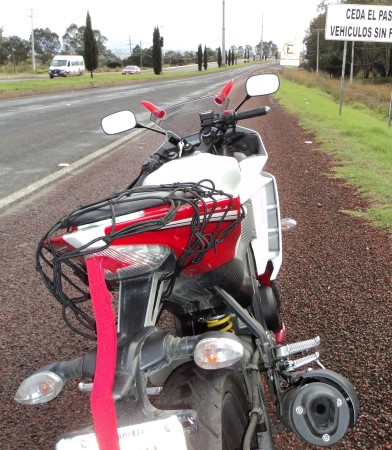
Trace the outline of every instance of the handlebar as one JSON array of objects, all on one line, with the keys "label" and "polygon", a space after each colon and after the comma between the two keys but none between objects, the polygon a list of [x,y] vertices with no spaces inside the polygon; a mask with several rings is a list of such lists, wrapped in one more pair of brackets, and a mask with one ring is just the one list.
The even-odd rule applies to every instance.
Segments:
[{"label": "handlebar", "polygon": [[222,117],[224,124],[230,126],[234,124],[238,121],[261,116],[268,114],[270,110],[269,106],[265,106],[238,113],[234,111],[225,111]]},{"label": "handlebar", "polygon": [[234,113],[235,120],[237,121],[246,119],[265,115],[269,113],[270,109],[270,107],[266,106],[258,108],[257,108],[243,112],[238,113]]}]

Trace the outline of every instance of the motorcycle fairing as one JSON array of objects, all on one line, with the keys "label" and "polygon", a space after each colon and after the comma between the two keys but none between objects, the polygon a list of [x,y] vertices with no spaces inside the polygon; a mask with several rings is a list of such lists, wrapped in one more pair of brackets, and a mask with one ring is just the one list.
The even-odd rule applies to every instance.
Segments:
[{"label": "motorcycle fairing", "polygon": [[235,195],[236,189],[241,180],[241,172],[238,163],[234,158],[206,153],[201,153],[196,155],[178,159],[168,162],[146,177],[142,186],[158,186],[162,184],[187,183],[198,183],[202,180],[208,179],[213,181],[215,188],[231,195]]}]

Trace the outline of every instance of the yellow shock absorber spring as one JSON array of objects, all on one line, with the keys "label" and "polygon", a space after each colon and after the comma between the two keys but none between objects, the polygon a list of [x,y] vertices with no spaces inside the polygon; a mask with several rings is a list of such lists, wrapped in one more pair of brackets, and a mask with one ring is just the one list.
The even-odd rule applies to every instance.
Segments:
[{"label": "yellow shock absorber spring", "polygon": [[230,332],[234,334],[235,334],[235,332],[233,328],[233,323],[229,314],[225,315],[221,315],[213,317],[210,317],[206,320],[207,326],[210,330],[226,332]]}]

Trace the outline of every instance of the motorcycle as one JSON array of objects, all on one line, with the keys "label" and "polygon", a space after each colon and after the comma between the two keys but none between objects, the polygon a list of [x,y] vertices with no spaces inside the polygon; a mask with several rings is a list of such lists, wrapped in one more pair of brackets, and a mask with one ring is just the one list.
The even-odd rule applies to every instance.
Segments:
[{"label": "motorcycle", "polygon": [[[282,230],[295,224],[292,219],[281,219],[276,181],[272,175],[262,170],[268,156],[260,135],[254,130],[238,125],[241,120],[266,115],[271,109],[265,106],[241,112],[240,108],[251,98],[274,93],[279,89],[279,78],[274,74],[258,74],[247,78],[245,97],[233,111],[228,109],[232,79],[217,94],[163,108],[146,101],[141,103],[151,112],[151,124],[140,124],[131,111],[121,111],[102,119],[102,130],[111,135],[139,128],[164,135],[164,141],[143,165],[139,175],[125,190],[71,212],[56,223],[40,241],[36,256],[36,267],[47,287],[60,304],[65,322],[73,331],[98,342],[87,354],[70,361],[57,361],[37,370],[20,385],[14,400],[26,404],[40,404],[56,398],[69,378],[80,378],[79,390],[90,393],[93,426],[59,436],[55,449],[164,449],[195,450],[274,449],[273,434],[279,431],[279,424],[273,423],[274,416],[306,442],[321,447],[333,445],[355,424],[358,413],[358,401],[354,387],[347,379],[321,365],[319,352],[309,352],[321,343],[318,336],[304,341],[284,344],[285,326],[279,317],[280,295],[276,279],[282,263]],[[164,317],[174,320],[170,329],[159,326]]]}]

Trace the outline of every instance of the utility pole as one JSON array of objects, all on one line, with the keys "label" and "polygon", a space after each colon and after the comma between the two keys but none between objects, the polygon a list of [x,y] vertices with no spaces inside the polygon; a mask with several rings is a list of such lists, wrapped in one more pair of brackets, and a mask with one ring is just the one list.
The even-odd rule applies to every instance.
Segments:
[{"label": "utility pole", "polygon": [[319,72],[319,65],[320,51],[319,46],[320,48],[320,33],[321,31],[325,31],[325,29],[316,29],[311,31],[317,31],[317,41],[316,58],[316,74],[320,73]]},{"label": "utility pole", "polygon": [[33,9],[31,9],[30,12],[30,16],[27,16],[31,18],[31,31],[32,49],[32,68],[35,73],[36,68],[35,63],[35,58],[34,39],[34,34],[33,15]]},{"label": "utility pole", "polygon": [[140,40],[140,68],[142,68],[142,43]]},{"label": "utility pole", "polygon": [[320,29],[317,29],[317,47],[316,64],[316,74],[320,73],[319,72],[319,49],[320,33]]},{"label": "utility pole", "polygon": [[262,12],[262,16],[261,33],[260,50],[260,61],[262,61],[263,49],[263,14]]},{"label": "utility pole", "polygon": [[129,42],[130,56],[132,56],[132,48],[131,39],[129,35]]},{"label": "utility pole", "polygon": [[226,64],[226,59],[225,40],[225,0],[223,0],[222,9],[223,7],[223,13],[222,32],[222,52],[223,66],[227,65]]},{"label": "utility pole", "polygon": [[[164,58],[164,41],[163,36],[160,35],[160,31],[159,33],[160,38],[161,54],[161,74],[163,74]],[[166,27],[161,25],[160,27],[162,28]]]}]

